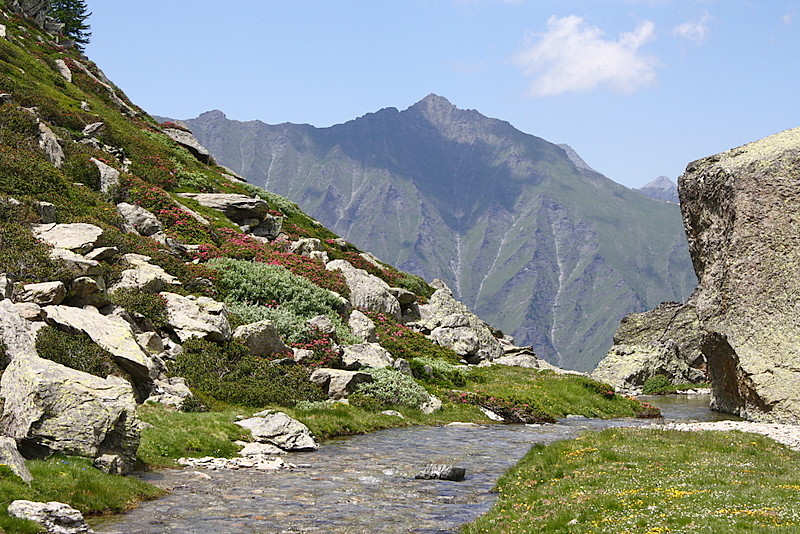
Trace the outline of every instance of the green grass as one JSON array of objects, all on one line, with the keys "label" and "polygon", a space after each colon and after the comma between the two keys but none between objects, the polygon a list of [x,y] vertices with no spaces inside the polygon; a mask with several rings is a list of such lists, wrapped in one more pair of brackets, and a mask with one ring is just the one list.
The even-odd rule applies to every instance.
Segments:
[{"label": "green grass", "polygon": [[40,526],[32,522],[11,517],[7,513],[7,507],[14,500],[21,499],[46,502],[51,501],[64,502],[81,511],[85,516],[120,513],[130,508],[138,501],[156,498],[164,493],[162,490],[132,477],[109,475],[93,468],[91,459],[71,457],[54,457],[47,460],[35,460],[27,463],[34,480],[29,486],[4,466],[0,467],[0,531],[8,533],[30,533],[43,531]]},{"label": "green grass", "polygon": [[560,375],[548,370],[540,370],[498,365],[473,369],[469,372],[467,385],[460,389],[485,396],[510,400],[520,404],[525,404],[552,418],[561,418],[571,414],[596,418],[635,417],[642,406],[639,402],[616,394],[611,395],[611,387],[582,376],[565,374]]},{"label": "green grass", "polygon": [[492,533],[593,533],[597,534],[770,533],[795,533],[800,531],[800,454],[761,436],[736,432],[686,432],[649,429],[610,429],[600,432],[587,434],[575,440],[534,447],[522,461],[503,476],[497,484],[501,499],[489,513],[463,528],[463,534]]}]

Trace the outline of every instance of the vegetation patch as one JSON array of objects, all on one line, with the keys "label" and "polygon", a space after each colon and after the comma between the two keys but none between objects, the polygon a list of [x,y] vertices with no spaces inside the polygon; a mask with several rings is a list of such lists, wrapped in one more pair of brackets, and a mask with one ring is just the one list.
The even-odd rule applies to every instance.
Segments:
[{"label": "vegetation patch", "polygon": [[138,289],[129,288],[116,290],[109,296],[112,303],[130,312],[139,314],[146,318],[156,330],[163,328],[168,325],[168,320],[166,302],[164,298],[157,294],[146,293]]},{"label": "vegetation patch", "polygon": [[663,395],[691,389],[709,387],[709,384],[705,383],[695,384],[684,384],[674,385],[665,375],[654,375],[645,380],[642,389],[642,394],[647,395]]},{"label": "vegetation patch", "polygon": [[381,313],[366,313],[376,326],[376,334],[380,345],[391,353],[394,358],[402,358],[408,360],[415,358],[422,358],[441,359],[453,363],[459,362],[460,358],[452,349],[440,346],[422,334],[400,324],[393,318]]},{"label": "vegetation patch", "polygon": [[55,501],[62,502],[82,511],[85,516],[121,513],[129,509],[138,501],[153,499],[165,494],[163,490],[132,477],[109,475],[93,468],[91,459],[72,457],[54,457],[44,461],[38,460],[26,462],[33,477],[31,485],[25,483],[6,466],[0,466],[0,530],[9,534],[34,533],[42,532],[41,526],[30,521],[18,519],[8,515],[7,507],[13,500],[22,499],[43,502]]},{"label": "vegetation patch", "polygon": [[426,390],[411,377],[387,366],[386,368],[367,370],[375,381],[359,384],[355,393],[374,399],[384,406],[402,406],[412,408],[417,408],[427,401],[429,396]]},{"label": "vegetation patch", "polygon": [[74,369],[81,371],[103,378],[109,375],[121,375],[120,370],[114,360],[113,355],[92,341],[90,337],[83,333],[73,333],[60,330],[50,326],[45,326],[38,331],[36,342],[36,348],[39,356]]},{"label": "vegetation patch", "polygon": [[795,533],[800,523],[800,454],[761,436],[736,432],[686,432],[649,429],[609,429],[601,432],[586,434],[575,440],[558,442],[548,446],[536,445],[518,465],[508,471],[497,484],[500,500],[489,513],[461,529],[464,534],[552,532],[615,534],[626,532],[641,534]]}]

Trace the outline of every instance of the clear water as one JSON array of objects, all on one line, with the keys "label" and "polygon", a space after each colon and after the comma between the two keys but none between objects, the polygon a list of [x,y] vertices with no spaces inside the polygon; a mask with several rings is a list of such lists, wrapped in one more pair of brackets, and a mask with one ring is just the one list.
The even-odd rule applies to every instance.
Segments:
[{"label": "clear water", "polygon": [[[94,524],[95,532],[113,534],[142,534],[167,533],[196,534],[280,533],[284,534],[317,533],[446,533],[488,511],[494,501],[493,485],[505,470],[520,460],[533,444],[571,438],[588,429],[600,429],[615,426],[640,426],[652,422],[632,419],[602,420],[569,417],[554,425],[533,426],[500,424],[481,427],[414,427],[386,430],[325,443],[318,452],[291,454],[288,461],[312,467],[287,471],[202,471],[211,479],[206,479],[195,470],[161,470],[140,475],[142,479],[170,490],[166,497],[146,503],[126,514],[103,520]],[[708,410],[708,397],[654,397],[646,401],[663,408],[665,419],[715,420],[720,415]],[[443,463],[466,467],[467,476],[464,482],[414,480],[413,475],[429,463]]]}]

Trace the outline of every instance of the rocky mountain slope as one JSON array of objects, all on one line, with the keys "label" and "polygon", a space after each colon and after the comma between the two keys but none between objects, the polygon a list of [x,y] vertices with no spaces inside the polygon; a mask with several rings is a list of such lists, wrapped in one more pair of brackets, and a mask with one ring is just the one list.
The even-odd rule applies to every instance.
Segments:
[{"label": "rocky mountain slope", "polygon": [[635,190],[648,197],[660,200],[677,203],[679,202],[677,184],[671,180],[666,176],[661,176],[648,183],[641,188]]},{"label": "rocky mountain slope", "polygon": [[540,356],[563,367],[589,371],[604,356],[621,316],[648,309],[665,300],[684,300],[695,286],[677,207],[650,200],[596,173],[572,151],[516,130],[509,123],[486,117],[475,111],[458,109],[442,97],[431,95],[402,112],[391,107],[330,128],[288,124],[273,125],[229,120],[219,110],[185,121],[220,162],[256,183],[293,200],[335,232],[405,270],[445,281],[457,296],[487,320],[514,336],[518,344],[531,344]]}]

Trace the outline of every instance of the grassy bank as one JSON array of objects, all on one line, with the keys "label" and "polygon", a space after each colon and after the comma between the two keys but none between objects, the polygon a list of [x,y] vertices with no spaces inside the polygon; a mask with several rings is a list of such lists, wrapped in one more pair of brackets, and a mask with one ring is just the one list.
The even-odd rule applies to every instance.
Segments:
[{"label": "grassy bank", "polygon": [[607,533],[611,534],[750,533],[797,533],[800,526],[800,454],[761,436],[735,432],[730,433],[665,431],[650,429],[610,429],[546,446],[535,446],[522,461],[503,476],[497,484],[501,499],[490,512],[462,530],[464,534],[491,533]]}]

